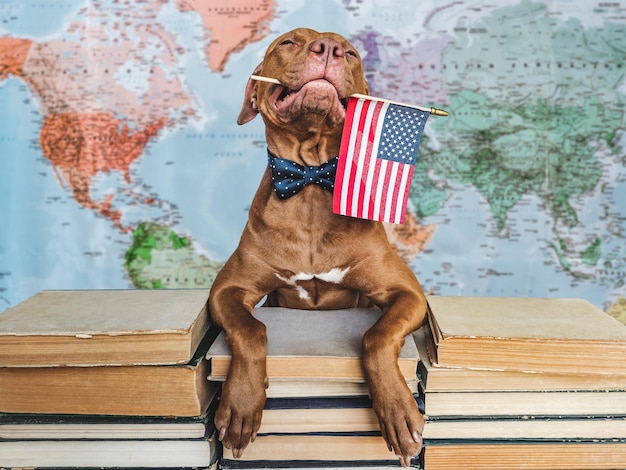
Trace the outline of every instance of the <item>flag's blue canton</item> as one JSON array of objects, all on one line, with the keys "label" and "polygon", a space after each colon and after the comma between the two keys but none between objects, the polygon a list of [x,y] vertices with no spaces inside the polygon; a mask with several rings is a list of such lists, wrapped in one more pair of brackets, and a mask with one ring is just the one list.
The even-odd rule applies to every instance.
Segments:
[{"label": "flag's blue canton", "polygon": [[383,122],[383,126],[380,138],[378,158],[386,159],[400,163],[411,164],[415,163],[423,130],[426,122],[429,116],[428,112],[404,106],[390,104]]}]

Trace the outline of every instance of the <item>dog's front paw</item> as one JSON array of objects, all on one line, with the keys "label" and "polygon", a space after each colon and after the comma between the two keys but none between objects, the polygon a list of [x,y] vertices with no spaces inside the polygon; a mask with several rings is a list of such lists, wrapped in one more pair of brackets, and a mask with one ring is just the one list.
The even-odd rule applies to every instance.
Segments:
[{"label": "dog's front paw", "polygon": [[267,377],[262,376],[260,380],[248,371],[242,375],[235,374],[231,372],[228,379],[223,387],[220,403],[215,416],[215,425],[219,432],[219,439],[227,449],[231,449],[235,458],[240,458],[248,444],[255,439],[261,424],[262,412],[266,398]]},{"label": "dog's front paw", "polygon": [[394,390],[378,391],[372,390],[372,400],[373,408],[377,415],[383,437],[386,441],[389,450],[394,452],[399,459],[402,466],[409,467],[412,458],[418,455],[422,447],[422,433],[424,425],[424,418],[418,409],[414,398],[404,383],[401,388]]}]

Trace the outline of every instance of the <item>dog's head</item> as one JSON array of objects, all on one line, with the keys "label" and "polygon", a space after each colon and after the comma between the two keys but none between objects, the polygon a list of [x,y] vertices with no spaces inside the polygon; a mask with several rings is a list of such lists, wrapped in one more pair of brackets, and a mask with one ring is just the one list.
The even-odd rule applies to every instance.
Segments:
[{"label": "dog's head", "polygon": [[277,79],[281,85],[249,80],[246,89],[244,103],[238,119],[238,124],[244,124],[260,113],[267,125],[283,128],[287,127],[304,128],[315,126],[341,129],[345,116],[345,106],[347,98],[354,93],[368,94],[368,89],[364,76],[362,60],[357,50],[343,37],[334,33],[320,33],[311,29],[299,28],[282,35],[272,42],[268,48],[263,61],[255,70],[254,74]]}]

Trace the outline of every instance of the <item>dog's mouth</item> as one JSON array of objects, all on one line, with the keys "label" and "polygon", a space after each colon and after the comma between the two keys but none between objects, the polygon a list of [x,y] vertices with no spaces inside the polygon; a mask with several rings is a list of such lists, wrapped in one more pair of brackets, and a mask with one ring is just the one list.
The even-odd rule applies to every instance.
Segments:
[{"label": "dog's mouth", "polygon": [[281,87],[282,89],[277,98],[278,101],[282,102],[290,95],[296,91],[294,90],[292,90],[285,87]]},{"label": "dog's mouth", "polygon": [[[279,86],[280,91],[277,97],[277,102],[284,103],[287,98],[291,95],[298,92],[300,90],[293,90],[283,86]],[[339,101],[344,109],[347,110],[348,102],[348,97],[343,98],[339,98]]]},{"label": "dog's mouth", "polygon": [[276,85],[276,89],[272,93],[272,98],[273,106],[278,113],[282,115],[294,111],[303,106],[310,110],[317,108],[322,112],[325,109],[330,112],[345,114],[348,102],[348,97],[340,97],[338,90],[332,83],[324,79],[308,81],[298,88],[291,88],[281,85]]}]

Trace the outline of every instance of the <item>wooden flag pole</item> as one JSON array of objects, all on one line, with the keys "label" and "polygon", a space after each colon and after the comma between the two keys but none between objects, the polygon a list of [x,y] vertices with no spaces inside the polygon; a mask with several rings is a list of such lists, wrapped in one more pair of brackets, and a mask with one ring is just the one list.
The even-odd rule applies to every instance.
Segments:
[{"label": "wooden flag pole", "polygon": [[[447,111],[440,109],[432,107],[430,108],[412,105],[403,103],[361,94],[354,94],[350,96],[352,97],[362,99],[369,99],[373,100],[386,102],[392,104],[409,107],[415,108],[424,111],[428,112],[433,115],[440,116],[448,116],[449,114]],[[250,79],[281,85],[278,79],[273,78],[265,77],[257,75],[251,75]]]},{"label": "wooden flag pole", "polygon": [[265,77],[257,75],[251,75],[250,78],[254,80],[266,82],[280,85],[281,84],[278,79],[273,78]]},{"label": "wooden flag pole", "polygon": [[447,111],[433,107],[430,108],[414,105],[398,102],[381,98],[356,93],[351,95],[351,97],[362,99],[368,99],[372,100],[385,102],[401,106],[409,107],[417,109],[428,112],[432,115],[443,116],[448,116],[449,114]]}]

